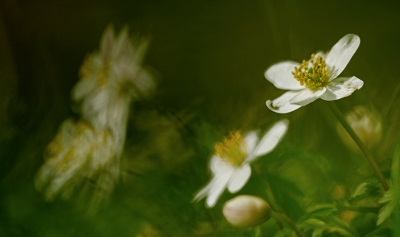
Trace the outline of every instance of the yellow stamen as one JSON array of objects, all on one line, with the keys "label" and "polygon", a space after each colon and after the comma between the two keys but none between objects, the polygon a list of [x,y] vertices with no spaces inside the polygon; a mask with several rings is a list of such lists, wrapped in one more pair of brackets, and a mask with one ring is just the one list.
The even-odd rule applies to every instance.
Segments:
[{"label": "yellow stamen", "polygon": [[89,55],[87,55],[81,67],[79,72],[79,76],[83,79],[89,78],[92,72],[93,68],[93,56]]},{"label": "yellow stamen", "polygon": [[315,89],[322,86],[327,82],[328,76],[328,69],[325,60],[319,54],[315,60],[315,55],[312,53],[310,61],[303,60],[299,67],[295,67],[292,73],[295,79],[299,81],[301,85],[311,89]]},{"label": "yellow stamen", "polygon": [[104,85],[108,83],[109,74],[110,72],[110,68],[109,64],[105,63],[104,62],[101,66],[100,70],[98,72],[98,80],[100,85]]},{"label": "yellow stamen", "polygon": [[233,131],[235,132],[231,132],[229,136],[225,138],[223,142],[219,142],[215,144],[215,154],[223,159],[227,159],[232,165],[237,166],[241,165],[246,157],[247,156],[246,151],[247,145],[243,139],[242,134],[238,131]]},{"label": "yellow stamen", "polygon": [[97,77],[99,85],[103,85],[107,84],[109,76],[110,68],[110,63],[104,62],[101,63],[100,67],[96,67],[94,64],[94,57],[96,56],[90,55],[85,57],[85,59],[82,66],[81,67],[79,72],[79,76],[83,79],[82,80],[90,78],[93,74]]}]

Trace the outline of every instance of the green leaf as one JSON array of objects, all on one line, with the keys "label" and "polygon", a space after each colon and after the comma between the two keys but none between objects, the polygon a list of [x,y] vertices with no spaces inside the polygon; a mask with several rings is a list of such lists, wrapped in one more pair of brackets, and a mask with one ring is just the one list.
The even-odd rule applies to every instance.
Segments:
[{"label": "green leaf", "polygon": [[283,229],[281,232],[280,230],[277,234],[276,233],[274,237],[294,237],[296,236],[295,232],[291,229],[290,228],[287,228]]},{"label": "green leaf", "polygon": [[323,236],[324,233],[337,233],[343,236],[347,236],[352,237],[359,236],[357,232],[354,228],[348,226],[340,219],[334,216],[329,216],[325,218],[311,218],[304,221],[299,225],[298,224],[299,227],[307,232],[310,231],[312,232],[312,236],[318,237],[319,236]]},{"label": "green leaf", "polygon": [[[399,172],[400,168],[400,139],[398,140],[392,162],[391,173],[391,177],[392,185],[388,191],[384,195],[380,200],[379,203],[386,203],[379,212],[378,216],[377,225],[379,225],[385,221],[393,212],[394,214],[393,218],[395,223],[399,223],[400,219],[399,207],[400,195],[400,182],[399,178],[400,176]],[[394,227],[396,231],[400,232],[400,228],[396,224]]]},{"label": "green leaf", "polygon": [[307,213],[303,219],[316,218],[322,218],[327,217],[337,210],[335,204],[318,204],[309,208],[308,207]]},{"label": "green leaf", "polygon": [[366,194],[366,193],[368,189],[368,185],[371,185],[368,182],[364,182],[362,183],[357,187],[352,196],[352,198],[353,198]]},{"label": "green leaf", "polygon": [[392,231],[391,233],[390,229],[386,228],[379,228],[371,232],[364,236],[365,237],[392,237]]},{"label": "green leaf", "polygon": [[386,203],[380,210],[378,214],[377,226],[383,223],[392,213],[395,206],[395,199],[393,199],[393,194],[392,189],[391,189],[384,193],[386,194],[381,198],[379,202],[382,203]]}]

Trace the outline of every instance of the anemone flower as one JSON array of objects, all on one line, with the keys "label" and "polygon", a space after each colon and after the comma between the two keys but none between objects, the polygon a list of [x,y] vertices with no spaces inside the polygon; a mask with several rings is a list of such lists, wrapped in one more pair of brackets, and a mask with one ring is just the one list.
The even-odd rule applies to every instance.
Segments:
[{"label": "anemone flower", "polygon": [[363,85],[363,81],[354,76],[352,77],[338,77],[344,69],[358,48],[360,43],[360,38],[356,35],[352,34],[348,34],[338,41],[327,54],[320,52],[311,55],[311,59],[308,61],[305,60],[301,63],[290,61],[286,61],[275,64],[268,68],[265,73],[266,79],[275,85],[275,87],[289,91],[272,101],[268,100],[266,104],[269,109],[278,113],[288,113],[293,111],[314,101],[319,98],[328,101],[337,100],[351,95],[356,90],[360,89]]},{"label": "anemone flower", "polygon": [[249,179],[251,175],[251,169],[250,164],[256,160],[257,158],[270,152],[274,149],[284,136],[288,128],[289,122],[285,119],[277,122],[259,139],[256,131],[250,131],[243,137],[241,133],[237,131],[231,133],[229,137],[225,138],[223,142],[220,142],[215,145],[215,152],[210,161],[209,166],[213,176],[210,182],[195,195],[194,200],[197,201],[207,196],[206,203],[207,207],[214,207],[217,200],[227,187],[230,193],[235,193],[242,189]]},{"label": "anemone flower", "polygon": [[119,179],[120,171],[120,161],[124,146],[127,121],[132,100],[136,100],[149,95],[153,89],[155,85],[152,75],[142,64],[143,59],[148,45],[148,40],[129,36],[127,27],[123,28],[119,34],[115,34],[114,29],[111,25],[104,31],[101,41],[99,50],[95,51],[86,58],[80,72],[80,79],[75,86],[72,92],[72,99],[78,104],[80,120],[68,119],[61,125],[57,135],[49,145],[45,154],[45,162],[36,174],[35,183],[36,188],[44,192],[47,200],[52,200],[58,195],[68,198],[76,188],[81,187],[83,191],[92,196],[92,204],[94,208],[104,199],[110,195]]}]

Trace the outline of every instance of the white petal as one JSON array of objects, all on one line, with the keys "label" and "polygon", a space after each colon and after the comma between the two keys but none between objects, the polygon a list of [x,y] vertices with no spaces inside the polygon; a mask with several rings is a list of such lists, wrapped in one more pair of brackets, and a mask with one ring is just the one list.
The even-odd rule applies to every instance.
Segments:
[{"label": "white petal", "polygon": [[250,165],[246,164],[244,164],[244,165],[236,169],[236,170],[233,174],[229,182],[228,187],[229,192],[234,193],[235,193],[241,189],[246,184],[249,179],[251,175],[251,170]]},{"label": "white petal", "polygon": [[244,136],[244,141],[246,145],[246,154],[250,154],[254,149],[258,141],[258,137],[256,132],[254,131],[250,131],[252,132],[247,133],[245,137]]},{"label": "white petal", "polygon": [[215,181],[215,176],[209,183],[196,194],[192,201],[197,201],[203,198],[208,195],[210,190],[212,186]]},{"label": "white petal", "polygon": [[328,54],[326,58],[326,62],[329,69],[329,75],[331,80],[337,77],[344,69],[358,48],[360,44],[360,38],[356,35],[352,34],[348,34],[342,38],[333,46],[331,50]]},{"label": "white petal", "polygon": [[327,90],[321,97],[321,99],[329,101],[336,100],[340,99],[344,97],[350,96],[354,91],[359,89],[363,86],[364,82],[356,77],[341,77],[332,81],[326,86]]},{"label": "white petal", "polygon": [[214,155],[210,160],[210,162],[209,166],[211,170],[214,175],[218,174],[223,173],[229,172],[230,170],[234,169],[233,165],[228,161],[219,157],[219,156]]},{"label": "white petal", "polygon": [[72,98],[75,102],[79,102],[81,100],[91,92],[94,90],[97,84],[97,82],[95,78],[91,77],[92,78],[85,78],[78,81],[72,90],[71,96]]},{"label": "white petal", "polygon": [[265,74],[264,74],[267,80],[274,84],[274,86],[280,89],[293,90],[297,90],[302,89],[305,87],[300,85],[299,81],[298,81],[294,78],[292,73],[294,70],[294,66],[299,66],[299,63],[290,61],[285,61],[287,62],[283,62],[272,65],[271,67],[266,70]]},{"label": "white petal", "polygon": [[320,56],[325,59],[327,56],[327,54],[322,51],[317,51],[319,52],[315,53],[315,57],[316,59],[319,55]]},{"label": "white petal", "polygon": [[266,154],[272,151],[282,139],[288,130],[289,122],[287,119],[282,119],[273,125],[266,133],[262,138],[261,140],[253,152],[248,156],[244,162],[245,163],[249,163],[253,161],[258,157]]},{"label": "white petal", "polygon": [[217,200],[220,196],[226,187],[233,174],[234,170],[230,170],[232,171],[219,175],[215,176],[213,180],[215,180],[214,181],[211,187],[210,186],[209,194],[206,201],[207,206],[210,207],[210,208],[215,206]]},{"label": "white petal", "polygon": [[114,49],[113,53],[114,53],[116,57],[125,57],[129,58],[133,55],[134,55],[131,43],[130,44],[129,33],[129,28],[125,25],[119,33],[116,38],[113,47],[114,45]]},{"label": "white petal", "polygon": [[304,106],[314,101],[319,98],[325,93],[326,89],[325,87],[322,87],[317,90],[312,90],[307,88],[303,90],[300,92],[289,101],[292,104],[303,106]]},{"label": "white petal", "polygon": [[293,111],[301,107],[300,105],[289,104],[291,103],[289,102],[293,97],[299,93],[299,91],[289,91],[272,101],[270,100],[267,101],[266,104],[269,109],[277,113],[288,113]]},{"label": "white petal", "polygon": [[101,39],[100,46],[101,51],[103,58],[101,59],[107,61],[108,63],[111,58],[112,49],[114,41],[114,35],[115,35],[113,26],[112,25],[108,25],[106,29],[104,31]]}]

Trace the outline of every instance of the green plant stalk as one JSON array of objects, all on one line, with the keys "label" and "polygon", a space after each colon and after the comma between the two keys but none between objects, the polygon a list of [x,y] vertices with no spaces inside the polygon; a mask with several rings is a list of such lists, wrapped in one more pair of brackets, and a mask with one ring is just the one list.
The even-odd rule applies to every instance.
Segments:
[{"label": "green plant stalk", "polygon": [[272,213],[272,217],[278,221],[279,222],[284,223],[288,226],[295,232],[298,237],[305,237],[305,234],[297,228],[296,224],[288,217],[281,210],[276,202],[273,194],[270,188],[269,187],[268,183],[264,178],[263,180],[266,186],[266,192],[268,199],[267,201],[269,202],[271,209]]},{"label": "green plant stalk", "polygon": [[[399,200],[400,198],[399,190],[400,184],[400,177],[399,173],[400,165],[400,138],[397,142],[393,158],[392,171],[391,169],[392,180],[393,197],[395,200]],[[394,209],[392,213],[393,223],[400,223],[400,215],[399,202],[397,201],[395,203]],[[399,236],[400,234],[400,228],[398,224],[394,224],[393,227],[393,236]]]},{"label": "green plant stalk", "polygon": [[334,102],[327,102],[331,110],[345,129],[361,150],[369,163],[372,167],[375,173],[378,177],[385,191],[386,191],[390,188],[389,187],[382,173],[375,160],[368,150],[362,142],[348,123]]}]

